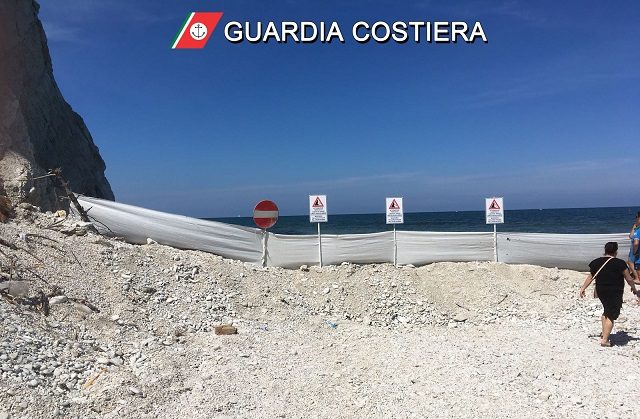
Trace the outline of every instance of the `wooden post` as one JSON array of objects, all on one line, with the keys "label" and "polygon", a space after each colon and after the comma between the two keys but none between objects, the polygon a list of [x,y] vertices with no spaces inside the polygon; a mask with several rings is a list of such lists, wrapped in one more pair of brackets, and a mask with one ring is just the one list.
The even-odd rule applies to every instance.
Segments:
[{"label": "wooden post", "polygon": [[82,221],[87,222],[91,222],[86,211],[84,209],[79,203],[75,194],[71,190],[67,181],[62,175],[62,168],[58,168],[51,171],[51,172],[60,183],[64,190],[67,196],[78,212],[80,216]]}]

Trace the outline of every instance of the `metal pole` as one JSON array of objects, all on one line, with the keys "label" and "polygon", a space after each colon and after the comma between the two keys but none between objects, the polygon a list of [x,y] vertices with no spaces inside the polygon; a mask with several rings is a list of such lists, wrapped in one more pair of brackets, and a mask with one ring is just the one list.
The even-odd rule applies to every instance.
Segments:
[{"label": "metal pole", "polygon": [[267,242],[268,234],[266,229],[263,229],[262,246],[263,247],[262,252],[262,266],[266,268],[267,262]]},{"label": "metal pole", "polygon": [[396,224],[393,224],[394,231],[393,229],[394,237],[394,266],[397,267],[397,243],[396,228]]},{"label": "metal pole", "polygon": [[494,244],[494,262],[498,262],[497,245],[497,224],[493,224],[494,232],[494,238],[493,236]]},{"label": "metal pole", "polygon": [[320,223],[317,223],[318,227],[318,234],[319,252],[319,265],[321,269],[322,267],[322,247],[321,234]]}]

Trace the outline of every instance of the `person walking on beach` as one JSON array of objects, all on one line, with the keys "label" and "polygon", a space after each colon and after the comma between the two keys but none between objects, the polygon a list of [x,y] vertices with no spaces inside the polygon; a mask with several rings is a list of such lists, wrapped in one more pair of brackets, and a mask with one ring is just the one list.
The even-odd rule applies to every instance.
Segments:
[{"label": "person walking on beach", "polygon": [[631,240],[631,243],[629,255],[627,263],[632,276],[636,284],[640,284],[640,279],[638,276],[638,272],[635,267],[640,261],[640,212],[638,212],[636,216],[635,222],[631,229],[629,236]]},{"label": "person walking on beach", "polygon": [[592,261],[589,265],[590,271],[580,289],[580,297],[584,299],[586,290],[595,277],[596,282],[595,286],[597,295],[603,305],[604,311],[601,317],[602,329],[602,333],[600,343],[601,346],[611,346],[609,339],[610,334],[613,328],[614,322],[619,316],[623,300],[624,286],[624,280],[629,284],[633,293],[636,294],[637,290],[626,263],[617,257],[618,246],[618,242],[608,242],[605,246],[605,255]]}]

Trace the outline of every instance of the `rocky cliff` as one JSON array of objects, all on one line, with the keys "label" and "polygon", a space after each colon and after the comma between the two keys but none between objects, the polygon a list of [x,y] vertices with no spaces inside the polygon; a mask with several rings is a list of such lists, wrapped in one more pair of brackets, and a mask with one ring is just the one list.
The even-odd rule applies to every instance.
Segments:
[{"label": "rocky cliff", "polygon": [[0,195],[7,195],[15,202],[26,200],[45,209],[54,209],[61,206],[56,196],[60,194],[51,178],[33,179],[44,174],[50,169],[61,168],[73,191],[100,198],[115,199],[104,173],[106,167],[83,120],[64,99],[54,79],[52,65],[45,34],[38,16],[39,5],[33,0],[0,0]]}]

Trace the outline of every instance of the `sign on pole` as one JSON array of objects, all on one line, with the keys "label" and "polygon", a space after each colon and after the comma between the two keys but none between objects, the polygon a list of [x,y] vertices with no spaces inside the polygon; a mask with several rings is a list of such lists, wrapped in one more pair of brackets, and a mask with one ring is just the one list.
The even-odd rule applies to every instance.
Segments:
[{"label": "sign on pole", "polygon": [[394,266],[398,267],[397,266],[397,245],[396,224],[403,224],[404,221],[403,216],[403,197],[386,197],[386,224],[393,224],[394,258]]},{"label": "sign on pole", "polygon": [[386,200],[386,224],[403,224],[403,197],[387,197]]},{"label": "sign on pole", "polygon": [[310,222],[313,223],[328,222],[327,202],[326,195],[309,195],[309,206]]},{"label": "sign on pole", "polygon": [[494,197],[485,199],[486,205],[485,204],[486,214],[486,224],[493,224],[494,235],[493,239],[494,243],[494,262],[498,262],[497,239],[497,230],[496,225],[504,223],[504,212],[503,197]]},{"label": "sign on pole", "polygon": [[259,227],[263,230],[262,239],[262,266],[267,266],[267,246],[268,236],[267,229],[273,226],[277,221],[279,214],[279,210],[277,206],[274,202],[267,200],[262,200],[254,207],[253,216],[254,221],[258,227]]},{"label": "sign on pole", "polygon": [[328,222],[327,202],[326,195],[309,195],[309,205],[310,223],[318,223],[318,244],[319,262],[319,266],[322,267],[322,243],[321,234],[320,223],[324,222]]},{"label": "sign on pole", "polygon": [[504,214],[503,197],[494,197],[492,198],[486,198],[486,224],[500,224],[504,223]]},{"label": "sign on pole", "polygon": [[278,219],[279,211],[277,206],[274,202],[267,200],[261,200],[255,207],[253,213],[253,219],[257,226],[263,229],[267,229],[275,225]]}]

